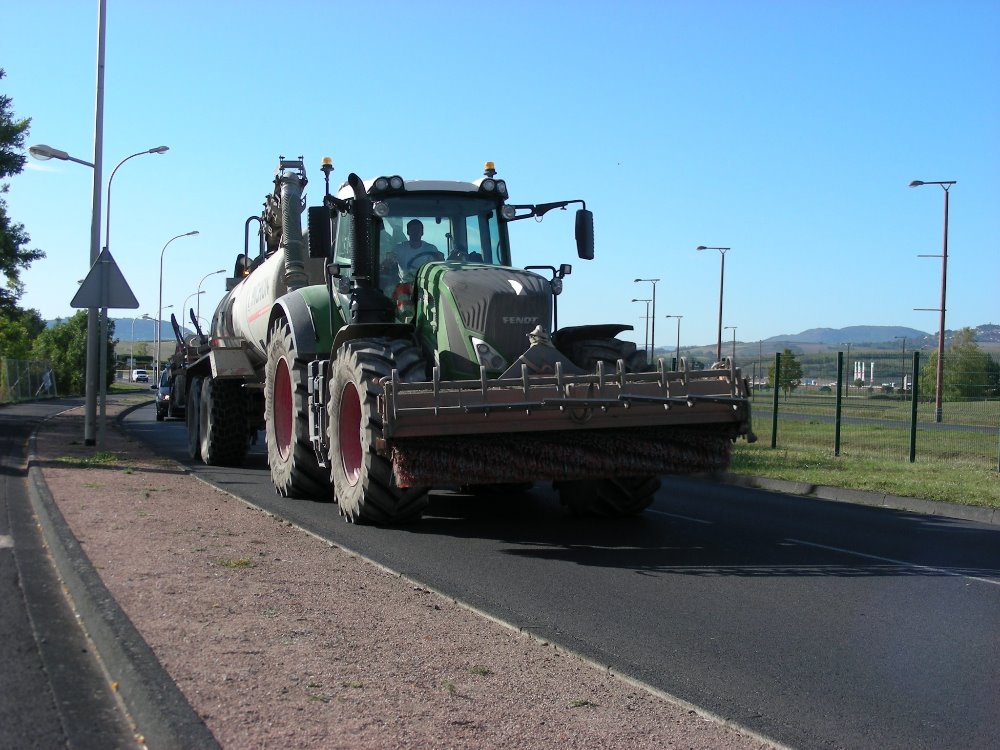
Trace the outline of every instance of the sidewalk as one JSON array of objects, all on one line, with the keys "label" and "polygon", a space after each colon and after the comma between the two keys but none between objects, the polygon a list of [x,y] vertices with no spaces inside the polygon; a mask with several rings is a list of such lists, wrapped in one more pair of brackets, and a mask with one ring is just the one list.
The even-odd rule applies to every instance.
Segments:
[{"label": "sidewalk", "polygon": [[[77,408],[45,422],[35,437],[31,471],[40,521],[76,607],[149,747],[287,748],[597,748],[766,748],[771,744],[617,677],[566,652],[526,637],[354,556],[198,480],[175,462],[157,457],[109,423],[103,453],[82,446],[83,412]],[[122,412],[135,397],[108,400],[109,419]]]}]

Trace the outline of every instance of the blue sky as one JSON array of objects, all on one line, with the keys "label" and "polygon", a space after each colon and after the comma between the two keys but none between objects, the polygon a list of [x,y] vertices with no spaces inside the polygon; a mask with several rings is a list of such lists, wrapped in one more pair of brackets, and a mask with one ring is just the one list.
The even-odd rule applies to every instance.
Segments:
[{"label": "blue sky", "polygon": [[[399,2],[361,3],[108,0],[104,129],[104,180],[122,158],[164,144],[170,152],[133,158],[118,171],[112,187],[111,251],[140,303],[138,311],[111,311],[112,318],[156,313],[161,248],[172,237],[196,229],[200,235],[175,240],[166,251],[162,303],[178,309],[208,273],[228,269],[202,282],[201,315],[209,318],[243,243],[244,221],[259,212],[280,155],[306,157],[311,205],[322,195],[321,157],[332,156],[338,178],[398,173],[408,178],[475,179],[492,159],[516,203],[582,198],[595,213],[597,258],[587,263],[574,257],[572,216],[558,212],[511,227],[517,264],[574,264],[559,306],[561,325],[619,321],[636,326],[631,339],[644,342],[646,304],[652,286],[632,279],[657,277],[656,344],[672,347],[680,314],[682,346],[714,343],[718,320],[720,253],[695,251],[696,245],[727,246],[723,324],[743,342],[820,327],[900,325],[936,333],[938,308],[941,278],[941,254],[944,199],[939,186],[908,189],[910,180],[951,180],[947,327],[1000,323],[1000,3],[995,0],[844,2],[675,2]],[[28,143],[53,145],[89,162],[93,159],[98,0],[38,0],[5,4],[2,91],[12,98],[15,116],[32,118]],[[29,160],[27,170],[9,181],[8,210],[48,256],[26,272],[24,304],[48,318],[71,315],[70,300],[89,266],[92,170],[77,163]]]}]

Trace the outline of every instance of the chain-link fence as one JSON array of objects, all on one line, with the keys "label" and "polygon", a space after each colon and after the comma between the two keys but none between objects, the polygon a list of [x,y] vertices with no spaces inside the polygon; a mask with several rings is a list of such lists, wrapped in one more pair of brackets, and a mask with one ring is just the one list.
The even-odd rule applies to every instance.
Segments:
[{"label": "chain-link fence", "polygon": [[779,355],[739,364],[753,383],[754,430],[763,445],[808,447],[841,455],[860,455],[912,461],[925,457],[1000,469],[1000,363],[988,353],[973,358],[952,356],[947,351],[942,361],[941,384],[938,388],[937,355],[924,353],[880,353],[849,356],[841,353]]},{"label": "chain-link fence", "polygon": [[42,398],[52,398],[58,396],[58,391],[55,372],[46,360],[18,360],[5,358],[0,360],[0,403],[9,403]]}]

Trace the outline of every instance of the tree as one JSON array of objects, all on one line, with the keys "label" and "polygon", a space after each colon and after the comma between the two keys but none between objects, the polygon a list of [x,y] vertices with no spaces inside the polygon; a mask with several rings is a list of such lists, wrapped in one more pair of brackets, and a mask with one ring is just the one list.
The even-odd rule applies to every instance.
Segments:
[{"label": "tree", "polygon": [[[975,333],[972,328],[964,327],[954,334],[943,363],[942,400],[982,399],[987,397],[995,388],[997,366],[988,354],[984,353],[975,341]],[[938,353],[934,350],[921,370],[921,393],[931,393],[935,391]]]},{"label": "tree", "polygon": [[[11,314],[19,311],[17,304],[23,292],[23,285],[19,275],[34,261],[44,257],[44,253],[36,249],[26,249],[30,239],[22,224],[12,222],[7,213],[7,202],[0,197],[0,270],[5,278],[0,286],[0,316],[7,317]],[[30,119],[16,120],[12,112],[10,98],[0,93],[0,179],[19,174],[24,168],[25,158],[23,154],[24,142],[29,129]],[[6,194],[10,186],[4,182],[0,187],[0,195]],[[0,67],[0,81],[7,74]]]},{"label": "tree", "polygon": [[45,323],[38,312],[34,310],[16,310],[0,315],[0,358],[27,359],[31,358],[32,343],[45,329]]},{"label": "tree", "polygon": [[781,354],[779,379],[777,385],[775,386],[775,367],[772,363],[768,369],[768,386],[782,388],[786,397],[801,384],[803,373],[801,366],[790,349],[786,347]]},{"label": "tree", "polygon": [[[32,350],[32,357],[49,361],[55,372],[60,391],[70,395],[84,393],[85,383],[87,336],[87,310],[80,310],[71,318],[43,331],[35,340]],[[114,382],[115,373],[114,332],[114,321],[108,320],[108,359],[105,364],[108,384]]]}]

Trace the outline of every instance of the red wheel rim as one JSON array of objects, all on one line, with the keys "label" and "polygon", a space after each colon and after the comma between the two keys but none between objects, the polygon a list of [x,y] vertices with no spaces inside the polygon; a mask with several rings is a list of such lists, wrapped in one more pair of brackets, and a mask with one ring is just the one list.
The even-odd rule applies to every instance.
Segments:
[{"label": "red wheel rim", "polygon": [[273,430],[277,449],[282,459],[287,459],[291,450],[293,435],[293,405],[292,382],[288,366],[286,360],[283,358],[278,361],[275,371],[273,394],[274,405],[273,412]]},{"label": "red wheel rim", "polygon": [[345,476],[351,486],[356,485],[360,477],[363,459],[361,420],[362,416],[360,396],[357,389],[353,383],[348,383],[344,388],[341,396],[339,412],[339,443],[341,459]]}]

